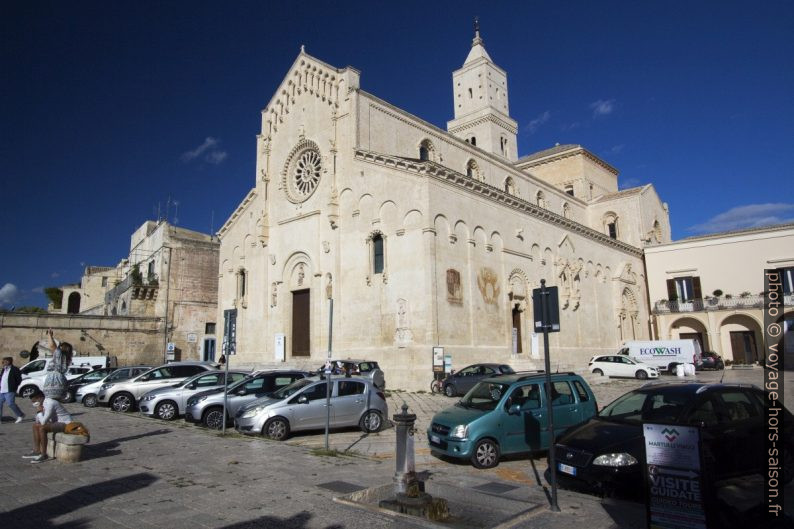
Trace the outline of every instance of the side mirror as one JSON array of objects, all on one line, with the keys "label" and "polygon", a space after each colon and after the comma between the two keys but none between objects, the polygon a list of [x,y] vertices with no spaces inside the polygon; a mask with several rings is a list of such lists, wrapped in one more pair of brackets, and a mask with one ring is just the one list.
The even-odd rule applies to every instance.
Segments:
[{"label": "side mirror", "polygon": [[198,383],[194,382],[187,386],[187,389],[193,390],[197,388],[197,384]]},{"label": "side mirror", "polygon": [[513,404],[509,406],[508,410],[508,414],[511,415],[520,415],[521,413],[521,406],[518,404]]},{"label": "side mirror", "polygon": [[297,400],[298,403],[301,404],[305,404],[309,402],[308,397],[305,395],[300,395]]},{"label": "side mirror", "polygon": [[240,388],[234,393],[239,396],[243,396],[247,394],[247,392],[246,388]]}]

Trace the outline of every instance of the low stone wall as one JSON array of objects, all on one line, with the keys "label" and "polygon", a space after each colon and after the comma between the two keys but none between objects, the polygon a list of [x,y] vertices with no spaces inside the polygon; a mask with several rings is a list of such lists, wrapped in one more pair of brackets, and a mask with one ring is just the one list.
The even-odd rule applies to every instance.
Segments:
[{"label": "low stone wall", "polygon": [[15,365],[20,366],[29,361],[20,356],[20,351],[29,351],[34,343],[46,338],[45,333],[48,328],[52,328],[57,339],[71,343],[79,355],[106,355],[117,358],[118,365],[147,364],[158,365],[163,362],[163,323],[161,318],[118,317],[85,315],[4,313],[0,317],[0,356],[13,356]]}]

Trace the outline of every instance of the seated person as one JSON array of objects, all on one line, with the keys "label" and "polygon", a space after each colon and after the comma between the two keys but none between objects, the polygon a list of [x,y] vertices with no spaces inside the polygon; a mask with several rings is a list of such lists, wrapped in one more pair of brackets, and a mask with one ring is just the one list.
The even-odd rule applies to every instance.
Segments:
[{"label": "seated person", "polygon": [[42,392],[37,391],[30,398],[34,406],[38,412],[33,425],[33,451],[22,457],[32,459],[31,463],[40,463],[48,460],[47,451],[47,445],[48,441],[47,434],[50,432],[63,432],[67,425],[72,422],[72,417],[58,400],[47,397],[46,399]]}]

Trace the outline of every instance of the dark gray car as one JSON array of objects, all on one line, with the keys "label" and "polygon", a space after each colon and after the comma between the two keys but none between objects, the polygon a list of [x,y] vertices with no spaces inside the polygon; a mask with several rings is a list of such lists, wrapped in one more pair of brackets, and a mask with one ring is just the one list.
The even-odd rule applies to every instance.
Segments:
[{"label": "dark gray car", "polygon": [[505,374],[514,374],[515,372],[509,365],[492,363],[484,363],[482,364],[475,364],[462,369],[448,376],[443,382],[443,390],[446,396],[451,397],[458,395],[464,395],[481,380],[493,376]]},{"label": "dark gray car", "polygon": [[[308,377],[311,373],[295,370],[271,370],[256,372],[239,382],[229,386],[228,390],[227,411],[227,417],[233,417],[236,411],[245,405],[293,383],[294,381]],[[198,393],[188,398],[185,410],[185,421],[195,423],[203,423],[207,428],[220,429],[223,425],[223,387],[212,390],[208,390]]]}]

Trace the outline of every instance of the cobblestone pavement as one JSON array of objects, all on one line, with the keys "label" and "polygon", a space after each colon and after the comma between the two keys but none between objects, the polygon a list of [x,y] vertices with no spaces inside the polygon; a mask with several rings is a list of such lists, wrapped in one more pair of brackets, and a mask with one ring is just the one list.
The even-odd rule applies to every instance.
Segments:
[{"label": "cobblestone pavement", "polygon": [[[319,454],[314,448],[323,447],[323,433],[297,434],[284,443],[211,431],[179,421],[165,422],[73,404],[66,406],[93,431],[90,445],[86,446],[84,461],[71,465],[54,461],[33,465],[18,456],[30,450],[31,421],[15,425],[8,416],[0,427],[0,527],[48,529],[119,528],[213,528],[238,529],[259,527],[300,528],[339,528],[418,527],[422,524],[398,521],[382,513],[363,511],[332,501],[343,490],[390,484],[394,470],[394,429],[367,436],[356,430],[332,432],[331,448],[350,451],[347,456],[331,457]],[[456,402],[440,395],[392,392],[389,397],[390,413],[396,413],[404,400],[417,416],[417,469],[432,481],[457,487],[463,499],[484,485],[497,484],[508,491],[498,496],[537,505],[545,504],[545,491],[538,478],[545,468],[544,458],[513,458],[488,471],[478,470],[465,462],[442,461],[429,454],[423,432],[435,412]],[[560,491],[561,514],[553,514],[545,510],[519,527],[568,527],[586,524],[589,529],[642,526],[643,510],[635,505],[615,506],[592,497]],[[640,384],[637,380],[595,380],[591,384],[600,406]],[[760,383],[762,370],[725,373],[736,381]],[[721,373],[709,373],[700,377],[717,380]],[[30,414],[30,403],[20,398],[23,409]],[[794,380],[787,384],[787,399],[794,388]]]}]

